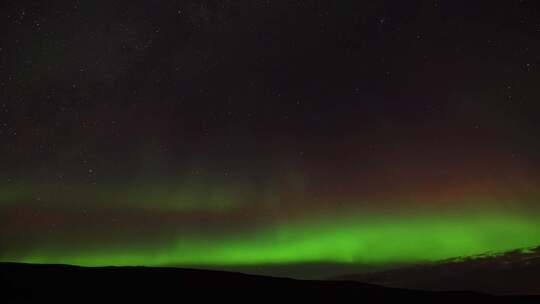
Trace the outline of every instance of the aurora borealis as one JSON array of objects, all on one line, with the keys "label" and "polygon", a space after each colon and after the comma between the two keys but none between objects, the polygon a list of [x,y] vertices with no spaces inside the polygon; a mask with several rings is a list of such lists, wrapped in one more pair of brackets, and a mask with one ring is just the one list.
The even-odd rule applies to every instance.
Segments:
[{"label": "aurora borealis", "polygon": [[[538,196],[530,196],[475,192],[434,195],[399,200],[364,194],[363,198],[354,194],[326,195],[328,201],[314,203],[315,199],[304,192],[309,187],[304,183],[288,193],[275,193],[264,196],[254,192],[252,183],[243,181],[244,189],[230,185],[223,187],[211,184],[183,186],[161,183],[159,187],[114,187],[110,189],[67,187],[76,193],[50,185],[25,191],[14,191],[2,201],[6,215],[3,226],[13,229],[13,235],[23,232],[20,242],[24,244],[29,236],[33,237],[32,245],[37,244],[37,248],[9,252],[17,261],[39,263],[65,263],[91,266],[114,265],[140,265],[163,266],[171,265],[207,267],[238,266],[328,262],[372,264],[425,262],[530,247],[540,242],[540,224],[538,210],[533,206]],[[13,202],[27,202],[28,206],[7,206]],[[96,202],[104,202],[108,204],[95,206]],[[312,210],[296,210],[309,206]],[[70,206],[76,200],[76,208]],[[408,194],[398,193],[403,198]],[[40,198],[32,201],[31,196]]]},{"label": "aurora borealis", "polygon": [[224,266],[229,265],[240,266],[244,265],[319,262],[362,263],[430,262],[454,257],[467,256],[483,253],[495,253],[516,248],[531,247],[538,243],[540,236],[538,217],[528,216],[494,214],[486,216],[456,216],[449,215],[442,219],[422,217],[402,219],[389,217],[373,221],[365,221],[361,219],[348,220],[329,223],[314,222],[300,226],[293,225],[281,227],[272,227],[268,229],[231,237],[216,238],[200,236],[196,239],[184,238],[152,248],[134,248],[124,251],[116,246],[102,250],[93,250],[78,252],[71,256],[47,251],[20,258],[21,262],[42,263],[65,263],[90,266],[117,265],[138,265],[161,266],[172,265],[195,266]]},{"label": "aurora borealis", "polygon": [[166,1],[128,1],[65,1],[53,4],[43,1],[13,1],[1,8],[0,131],[0,261],[83,265],[87,266],[130,265],[218,268],[223,267],[331,263],[351,265],[385,265],[430,262],[540,245],[540,128],[537,123],[540,52],[537,22],[540,10],[530,1],[509,1],[505,4],[457,1],[332,1]]}]

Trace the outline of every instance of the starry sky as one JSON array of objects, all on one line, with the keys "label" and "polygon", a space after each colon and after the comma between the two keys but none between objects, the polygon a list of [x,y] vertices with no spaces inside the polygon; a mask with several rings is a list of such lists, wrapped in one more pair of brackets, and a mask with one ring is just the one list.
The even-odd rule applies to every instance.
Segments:
[{"label": "starry sky", "polygon": [[263,1],[259,0],[165,1],[17,1],[0,3],[0,261],[89,265],[127,265],[217,267],[329,263],[377,265],[431,261],[540,245],[540,103],[540,5],[533,0],[483,1],[448,0],[414,1]]}]

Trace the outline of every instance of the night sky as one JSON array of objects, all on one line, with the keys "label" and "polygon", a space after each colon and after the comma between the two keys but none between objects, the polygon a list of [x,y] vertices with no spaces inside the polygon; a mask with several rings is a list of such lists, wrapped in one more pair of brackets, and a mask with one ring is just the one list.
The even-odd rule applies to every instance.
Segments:
[{"label": "night sky", "polygon": [[534,0],[481,1],[450,0],[428,1],[272,1],[268,0],[158,1],[16,1],[0,3],[0,261],[97,265],[201,266],[210,267],[334,263],[378,265],[431,261],[540,245],[540,5]]}]

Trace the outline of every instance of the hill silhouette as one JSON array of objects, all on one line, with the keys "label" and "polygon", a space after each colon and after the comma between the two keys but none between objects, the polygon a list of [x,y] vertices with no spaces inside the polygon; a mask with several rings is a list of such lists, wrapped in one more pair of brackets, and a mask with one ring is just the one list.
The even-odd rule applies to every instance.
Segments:
[{"label": "hill silhouette", "polygon": [[447,290],[471,290],[493,294],[535,294],[540,295],[540,246],[533,248],[515,250],[493,255],[482,255],[458,259],[453,259],[431,264],[425,264],[365,274],[355,274],[336,277],[333,279],[349,280],[372,283],[389,287],[440,291]]},{"label": "hill silhouette", "polygon": [[139,300],[162,301],[167,300],[179,302],[189,299],[217,299],[221,301],[285,301],[300,298],[304,301],[324,301],[333,302],[342,301],[376,302],[423,302],[454,303],[458,301],[472,301],[476,303],[529,303],[538,302],[540,298],[527,296],[500,297],[468,291],[438,292],[410,290],[390,288],[350,281],[316,281],[279,278],[218,271],[170,268],[130,267],[83,267],[63,265],[49,265],[6,263],[0,263],[0,284],[4,290],[2,297],[9,303],[44,302],[109,302],[113,300],[126,301]]}]

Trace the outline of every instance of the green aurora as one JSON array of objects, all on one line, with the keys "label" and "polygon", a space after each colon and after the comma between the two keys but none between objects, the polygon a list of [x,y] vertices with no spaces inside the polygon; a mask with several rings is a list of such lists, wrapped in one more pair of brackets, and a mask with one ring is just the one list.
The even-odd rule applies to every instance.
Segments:
[{"label": "green aurora", "polygon": [[125,251],[118,247],[93,250],[71,251],[69,246],[61,248],[37,249],[30,254],[16,258],[5,257],[1,260],[34,263],[63,263],[90,266],[115,265],[135,265],[162,266],[166,265],[187,266],[208,265],[215,266],[327,262],[377,264],[403,262],[414,262],[435,261],[455,257],[497,252],[540,244],[540,218],[537,214],[512,212],[484,212],[478,213],[471,212],[466,214],[437,214],[377,216],[344,216],[331,219],[304,220],[286,224],[278,224],[254,231],[219,237],[201,235],[197,237],[179,237],[177,241],[149,247],[131,248]]},{"label": "green aurora", "polygon": [[520,192],[503,191],[486,193],[478,190],[465,194],[452,193],[438,197],[432,196],[392,194],[397,198],[368,196],[362,199],[357,194],[341,195],[333,193],[325,197],[313,195],[302,185],[279,191],[278,184],[259,188],[250,183],[221,183],[208,179],[116,185],[41,184],[36,182],[4,187],[0,196],[0,216],[6,248],[0,255],[0,261],[11,262],[71,264],[86,266],[131,265],[197,267],[213,268],[243,266],[331,263],[363,265],[385,265],[429,262],[536,246],[540,243],[540,212],[535,208],[538,198],[533,188]]}]

